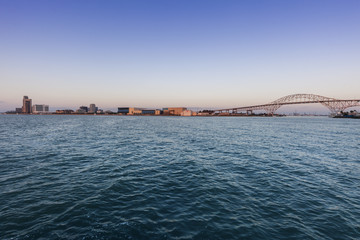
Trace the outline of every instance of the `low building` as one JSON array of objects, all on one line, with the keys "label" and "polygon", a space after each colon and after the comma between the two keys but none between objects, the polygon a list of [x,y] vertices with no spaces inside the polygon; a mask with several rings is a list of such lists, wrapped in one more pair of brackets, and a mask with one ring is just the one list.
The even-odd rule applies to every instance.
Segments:
[{"label": "low building", "polygon": [[16,113],[18,112],[14,111],[9,110],[11,111],[6,111],[5,114],[18,114]]},{"label": "low building", "polygon": [[131,108],[127,107],[119,107],[117,112],[118,114],[127,115],[129,113],[129,109]]},{"label": "low building", "polygon": [[198,116],[210,116],[211,114],[207,112],[200,112],[199,111]]},{"label": "low building", "polygon": [[155,110],[147,109],[143,110],[142,109],[142,114],[145,115],[155,115]]},{"label": "low building", "polygon": [[79,114],[83,114],[87,113],[87,111],[83,109],[79,109],[75,112]]},{"label": "low building", "polygon": [[186,110],[182,112],[181,111],[181,116],[195,116],[198,114],[195,112],[190,110]]},{"label": "low building", "polygon": [[197,115],[202,116],[209,116],[214,114],[214,111],[212,110],[203,110],[199,112],[198,111]]},{"label": "low building", "polygon": [[162,111],[158,109],[143,109],[142,111],[142,115],[161,115],[162,113]]},{"label": "low building", "polygon": [[166,115],[175,115],[180,116],[183,111],[187,110],[187,108],[181,107],[172,107],[168,108],[163,108],[163,114]]},{"label": "low building", "polygon": [[141,114],[143,109],[139,108],[131,107],[119,107],[118,110],[118,114],[127,115],[139,115]]},{"label": "low building", "polygon": [[74,111],[69,109],[65,109],[63,110],[56,110],[56,114],[70,114],[74,113]]},{"label": "low building", "polygon": [[80,106],[78,110],[76,111],[78,112],[87,113],[88,111],[88,107],[84,106]]},{"label": "low building", "polygon": [[141,115],[142,113],[142,109],[138,109],[134,108],[134,110],[132,112],[130,111],[129,115]]},{"label": "low building", "polygon": [[36,114],[45,113],[49,113],[49,105],[44,105],[36,104],[32,106],[32,112]]}]

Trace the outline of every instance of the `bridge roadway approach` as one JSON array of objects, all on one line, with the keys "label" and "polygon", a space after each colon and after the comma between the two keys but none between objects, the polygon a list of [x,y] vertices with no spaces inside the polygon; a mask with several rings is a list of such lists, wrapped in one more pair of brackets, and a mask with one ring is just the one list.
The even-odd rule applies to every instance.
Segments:
[{"label": "bridge roadway approach", "polygon": [[277,109],[284,105],[298,104],[302,104],[319,103],[323,105],[329,109],[333,113],[337,113],[343,111],[347,108],[351,107],[360,106],[360,99],[343,100],[332,98],[311,94],[296,94],[292,95],[289,95],[267,104],[250,106],[233,108],[224,109],[220,109],[214,110],[214,114],[224,113],[223,112],[235,114],[241,112],[247,112],[247,114],[252,114],[253,111],[258,110],[265,110],[269,115],[273,115]]}]

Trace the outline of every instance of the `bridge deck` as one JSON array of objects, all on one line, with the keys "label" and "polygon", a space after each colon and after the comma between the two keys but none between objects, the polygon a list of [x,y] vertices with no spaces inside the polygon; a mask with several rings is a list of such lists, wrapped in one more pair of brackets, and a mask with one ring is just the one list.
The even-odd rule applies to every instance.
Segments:
[{"label": "bridge deck", "polygon": [[275,102],[277,101],[267,104],[257,105],[241,107],[231,108],[221,109],[213,110],[216,112],[229,111],[242,110],[246,111],[247,110],[256,110],[265,109],[271,107],[279,107],[285,105],[301,104],[324,103],[358,103],[356,104],[360,106],[360,99],[341,100],[333,99],[328,99],[326,100],[315,100],[307,101],[287,102]]}]

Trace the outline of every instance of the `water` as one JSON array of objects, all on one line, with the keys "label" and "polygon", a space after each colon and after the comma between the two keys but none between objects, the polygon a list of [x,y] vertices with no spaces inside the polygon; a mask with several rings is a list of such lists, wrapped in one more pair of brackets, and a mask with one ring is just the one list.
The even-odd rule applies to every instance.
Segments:
[{"label": "water", "polygon": [[0,239],[360,239],[360,121],[352,119],[308,118],[301,117],[271,118],[246,118],[216,117],[212,118],[105,116],[17,116],[1,115],[0,120]]}]

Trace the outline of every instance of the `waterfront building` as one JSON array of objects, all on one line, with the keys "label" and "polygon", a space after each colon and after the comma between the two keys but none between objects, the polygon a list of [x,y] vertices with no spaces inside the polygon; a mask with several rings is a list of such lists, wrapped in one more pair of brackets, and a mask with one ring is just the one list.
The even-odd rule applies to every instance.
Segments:
[{"label": "waterfront building", "polygon": [[202,116],[208,116],[213,115],[214,111],[212,110],[203,110],[199,112],[198,111],[197,115]]},{"label": "waterfront building", "polygon": [[42,105],[36,104],[32,106],[32,112],[37,114],[42,113],[49,113],[49,105]]},{"label": "waterfront building", "polygon": [[70,109],[65,109],[63,110],[56,110],[56,114],[70,114],[74,113],[74,111]]},{"label": "waterfront building", "polygon": [[162,111],[158,109],[143,109],[141,113],[143,115],[158,115],[162,114]]},{"label": "waterfront building", "polygon": [[13,111],[9,110],[11,111],[7,111],[4,113],[9,114],[16,114],[16,111]]},{"label": "waterfront building", "polygon": [[96,113],[98,109],[98,106],[97,108],[95,104],[90,104],[90,106],[88,110],[89,113]]},{"label": "waterfront building", "polygon": [[23,99],[22,113],[24,113],[28,114],[32,113],[32,99],[29,99],[28,96],[24,96]]},{"label": "waterfront building", "polygon": [[208,112],[200,112],[199,111],[198,116],[208,116],[213,115]]},{"label": "waterfront building", "polygon": [[144,110],[140,108],[128,107],[119,107],[118,110],[118,114],[127,115],[138,115],[142,114],[142,110]]},{"label": "waterfront building", "polygon": [[88,112],[88,107],[84,106],[80,106],[78,110],[77,111],[77,112],[86,113]]},{"label": "waterfront building", "polygon": [[133,111],[128,114],[130,115],[141,115],[142,113],[142,109],[134,108],[134,110]]},{"label": "waterfront building", "polygon": [[117,112],[118,114],[122,114],[125,115],[129,113],[130,108],[128,107],[119,107]]},{"label": "waterfront building", "polygon": [[198,114],[195,112],[190,110],[186,110],[182,112],[181,111],[181,116],[195,116]]},{"label": "waterfront building", "polygon": [[155,115],[155,110],[145,109],[146,110],[142,110],[142,114],[145,115]]},{"label": "waterfront building", "polygon": [[187,108],[181,107],[173,107],[169,108],[163,108],[163,114],[166,115],[175,115],[180,116],[183,111],[187,110]]},{"label": "waterfront building", "polygon": [[76,113],[83,114],[87,113],[87,111],[83,109],[78,109],[76,112]]},{"label": "waterfront building", "polygon": [[22,108],[16,108],[15,111],[15,113],[22,113]]}]

